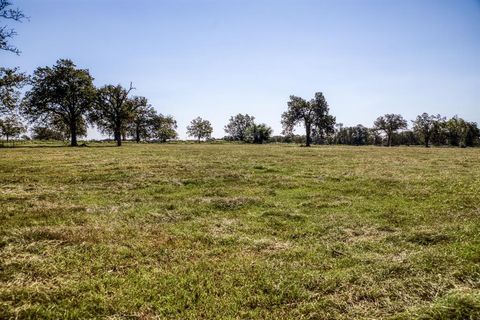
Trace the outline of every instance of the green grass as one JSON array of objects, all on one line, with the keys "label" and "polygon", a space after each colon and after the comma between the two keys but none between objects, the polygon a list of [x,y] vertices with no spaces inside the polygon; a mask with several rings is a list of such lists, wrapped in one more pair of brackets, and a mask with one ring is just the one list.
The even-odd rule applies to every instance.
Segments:
[{"label": "green grass", "polygon": [[138,319],[165,318],[194,319],[228,318],[295,319],[480,319],[480,149],[445,149],[357,147],[322,147],[304,148],[286,145],[178,145],[130,144],[117,148],[98,144],[83,148],[47,147],[0,149],[0,318],[25,318],[74,319],[79,318]]}]

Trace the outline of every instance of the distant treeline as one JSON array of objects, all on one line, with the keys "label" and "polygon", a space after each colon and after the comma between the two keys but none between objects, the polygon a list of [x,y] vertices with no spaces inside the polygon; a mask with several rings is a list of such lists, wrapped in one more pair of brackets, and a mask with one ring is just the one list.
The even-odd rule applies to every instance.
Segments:
[{"label": "distant treeline", "polygon": [[[439,121],[424,127],[417,127],[417,122],[413,121],[413,128],[391,133],[391,145],[397,146],[401,145],[412,146],[419,145],[428,146],[442,146],[469,147],[480,146],[479,129],[476,123],[466,121],[456,116],[448,120],[443,118]],[[336,124],[335,132],[325,138],[313,136],[313,144],[331,144],[360,146],[371,145],[380,146],[387,145],[388,141],[385,134],[376,127],[367,128],[361,124],[351,127],[340,124]],[[306,135],[289,135],[287,136],[277,135],[271,137],[270,141],[278,143],[295,143],[300,144],[305,142]],[[423,117],[428,116],[426,113],[418,117]]]},{"label": "distant treeline", "polygon": [[[173,116],[160,114],[153,108],[145,97],[130,95],[134,89],[131,83],[128,89],[120,85],[106,85],[97,88],[93,84],[93,79],[88,69],[79,69],[70,59],[58,60],[55,66],[38,67],[31,76],[21,73],[18,69],[0,68],[0,135],[7,141],[22,139],[47,140],[69,140],[71,146],[78,146],[78,138],[86,137],[88,125],[94,125],[100,132],[113,138],[119,147],[125,140],[157,142],[164,142],[177,139],[177,123]],[[412,121],[410,129],[407,121],[400,114],[388,114],[378,117],[370,128],[362,125],[347,127],[337,122],[335,117],[331,115],[326,99],[320,91],[310,101],[291,95],[286,110],[281,116],[283,130],[281,136],[272,136],[273,130],[265,123],[256,123],[253,116],[246,114],[238,114],[231,117],[224,128],[226,134],[224,140],[258,144],[272,142],[299,143],[309,146],[313,144],[379,145],[425,145],[470,147],[480,145],[480,131],[476,123],[467,121],[456,116],[450,119],[437,115],[422,114]],[[211,139],[213,129],[211,123],[207,120],[198,117],[193,119],[187,129],[188,135],[199,141]],[[300,136],[293,133],[301,125],[306,133]],[[27,131],[27,123],[30,127],[30,136],[26,135]]]},{"label": "distant treeline", "polygon": [[[137,141],[164,142],[177,139],[177,123],[172,115],[158,114],[145,97],[130,95],[134,89],[131,83],[127,89],[119,85],[105,85],[98,88],[93,85],[93,79],[88,69],[79,69],[70,59],[60,59],[54,66],[38,67],[31,76],[21,72],[16,68],[0,68],[0,137],[4,137],[7,143],[12,140],[69,140],[71,146],[77,146],[79,137],[86,137],[88,124],[96,126],[100,132],[112,137],[119,147],[127,139]],[[480,145],[480,133],[476,123],[467,121],[456,116],[448,120],[440,115],[421,114],[413,121],[410,131],[407,121],[399,114],[387,114],[376,119],[372,127],[368,128],[361,125],[346,127],[336,122],[336,118],[329,114],[329,107],[323,94],[319,91],[310,101],[291,95],[286,110],[281,117],[283,129],[281,136],[272,136],[273,131],[268,125],[255,123],[253,116],[240,114],[231,117],[224,129],[226,135],[223,140],[251,143],[260,143],[277,142],[311,144],[380,145],[435,145],[440,146],[444,145],[466,147]],[[213,129],[209,121],[198,117],[193,119],[187,129],[188,135],[200,141],[211,139]],[[19,9],[13,9],[10,1],[0,0],[0,18],[16,22],[24,21],[28,17]],[[11,38],[16,34],[14,29],[0,27],[0,51],[8,51],[19,55],[21,50],[10,44]],[[304,126],[305,136],[294,135],[294,129],[299,126]],[[27,123],[30,127],[31,136],[27,136]]]}]

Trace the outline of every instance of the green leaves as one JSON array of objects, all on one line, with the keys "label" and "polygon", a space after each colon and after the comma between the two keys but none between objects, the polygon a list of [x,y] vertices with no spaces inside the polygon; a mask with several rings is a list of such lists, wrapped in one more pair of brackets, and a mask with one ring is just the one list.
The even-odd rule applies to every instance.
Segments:
[{"label": "green leaves", "polygon": [[52,67],[38,67],[31,80],[32,87],[26,94],[22,108],[22,112],[31,122],[44,121],[51,123],[59,120],[70,132],[72,146],[77,146],[77,135],[80,128],[78,123],[85,123],[84,119],[87,113],[92,110],[93,103],[95,96],[95,89],[93,85],[93,78],[87,69],[78,69],[72,61],[67,59],[61,59]]},{"label": "green leaves", "polygon": [[311,136],[312,132],[322,140],[326,137],[325,136],[334,132],[335,118],[329,114],[329,106],[322,92],[315,93],[315,97],[308,102],[303,98],[292,95],[289,102],[287,103],[288,107],[287,111],[282,114],[282,118],[283,134],[288,135],[292,134],[294,129],[297,125],[304,124],[306,131],[306,145],[309,146],[311,142]]},{"label": "green leaves", "polygon": [[20,100],[20,90],[23,86],[27,82],[28,78],[25,74],[19,72],[17,68],[0,68],[0,114],[8,113],[12,111],[17,107]]},{"label": "green leaves", "polygon": [[187,128],[187,132],[189,136],[192,136],[196,138],[197,138],[199,142],[201,139],[208,139],[210,138],[213,131],[211,124],[208,120],[204,120],[200,117],[196,117],[198,118],[193,119],[190,124]]}]

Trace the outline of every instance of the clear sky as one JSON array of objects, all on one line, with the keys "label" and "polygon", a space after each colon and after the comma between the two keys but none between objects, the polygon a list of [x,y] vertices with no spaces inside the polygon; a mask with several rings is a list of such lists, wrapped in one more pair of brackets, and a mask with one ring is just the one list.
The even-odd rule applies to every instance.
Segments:
[{"label": "clear sky", "polygon": [[[159,112],[173,115],[178,121],[180,137],[184,138],[187,125],[191,119],[200,116],[212,121],[215,138],[224,136],[223,128],[230,115],[246,112],[273,127],[275,135],[281,132],[280,117],[291,93],[310,99],[317,90],[323,92],[337,121],[347,125],[363,124],[370,127],[377,116],[387,113],[400,113],[410,121],[421,112],[438,113],[447,116],[458,115],[470,121],[480,122],[480,0],[329,0],[129,0],[13,0],[30,18],[29,22],[14,25],[19,34],[12,42],[22,50],[21,56],[0,52],[1,65],[18,66],[29,74],[38,66],[53,65],[58,58],[70,58],[80,67],[89,69],[97,85],[120,83],[127,86],[131,81],[137,89],[134,94],[146,96]],[[90,138],[99,134],[90,130]]]}]

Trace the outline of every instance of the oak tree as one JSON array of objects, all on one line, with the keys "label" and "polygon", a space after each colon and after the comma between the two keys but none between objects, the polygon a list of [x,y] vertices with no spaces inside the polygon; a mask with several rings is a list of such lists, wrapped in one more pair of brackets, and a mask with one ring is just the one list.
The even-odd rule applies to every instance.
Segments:
[{"label": "oak tree", "polygon": [[374,128],[377,130],[382,131],[386,134],[387,138],[387,146],[391,147],[392,143],[392,137],[394,133],[401,129],[407,129],[407,122],[401,115],[397,114],[387,114],[377,118],[374,123]]},{"label": "oak tree", "polygon": [[254,124],[254,117],[247,114],[243,115],[244,114],[238,114],[231,117],[228,124],[223,128],[228,135],[231,140],[240,141],[246,141],[248,129]]},{"label": "oak tree", "polygon": [[213,131],[211,124],[208,120],[204,120],[200,117],[196,117],[198,118],[193,119],[190,124],[187,128],[187,134],[194,137],[198,139],[198,143],[199,142],[203,139],[208,139],[210,138]]},{"label": "oak tree", "polygon": [[92,111],[89,118],[91,122],[95,123],[100,130],[104,133],[113,134],[113,135],[118,147],[122,145],[122,133],[127,131],[128,126],[135,116],[137,110],[148,105],[147,99],[143,97],[137,97],[129,98],[128,95],[134,89],[131,83],[129,89],[125,88],[120,85],[107,85],[97,90],[97,95],[94,109]]},{"label": "oak tree", "polygon": [[142,105],[135,111],[132,120],[128,126],[128,130],[129,134],[133,137],[138,144],[141,140],[146,140],[151,137],[152,129],[152,124],[153,120],[157,115],[155,109],[150,105]]},{"label": "oak tree", "polygon": [[446,120],[439,115],[429,115],[428,113],[424,113],[418,116],[417,116],[416,120],[412,121],[413,123],[413,131],[422,138],[426,148],[430,146],[431,137],[435,134],[435,130],[440,127],[438,123]]},{"label": "oak tree", "polygon": [[18,137],[22,133],[26,132],[26,128],[20,120],[16,116],[12,115],[10,116],[9,116],[4,119],[0,119],[0,135],[6,137],[6,142],[8,143],[10,138],[14,137]]},{"label": "oak tree", "polygon": [[95,90],[92,77],[87,69],[79,69],[71,60],[65,59],[61,59],[52,67],[39,67],[35,71],[31,81],[32,87],[26,94],[22,108],[22,113],[32,122],[50,122],[59,121],[68,128],[70,135],[70,146],[78,146],[77,138],[79,131],[79,124],[84,124],[86,115],[91,111],[95,96]]},{"label": "oak tree", "polygon": [[329,114],[329,107],[322,92],[316,92],[314,99],[307,101],[303,98],[292,95],[289,102],[287,111],[282,114],[282,124],[284,134],[291,134],[297,125],[301,124],[305,127],[306,135],[306,146],[310,146],[312,141],[312,132],[314,131],[322,138],[327,135],[334,132],[335,118]]},{"label": "oak tree", "polygon": [[176,128],[177,130],[177,123],[175,119],[170,115],[166,115],[160,114],[154,116],[151,120],[151,134],[152,138],[156,139],[161,142],[165,142],[170,139],[175,139],[177,136]]}]

